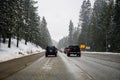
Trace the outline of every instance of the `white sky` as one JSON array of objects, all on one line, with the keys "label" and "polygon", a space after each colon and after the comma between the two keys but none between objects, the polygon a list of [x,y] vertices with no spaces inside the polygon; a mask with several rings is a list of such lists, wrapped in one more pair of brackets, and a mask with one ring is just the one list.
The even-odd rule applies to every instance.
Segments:
[{"label": "white sky", "polygon": [[[45,16],[47,22],[47,26],[49,30],[50,34],[52,38],[53,39],[57,41],[58,41],[63,37],[68,35],[68,28],[70,20],[72,20],[74,24],[74,26],[77,26],[79,17],[79,14],[82,2],[84,1],[82,0],[38,0],[38,12],[41,17]],[[93,5],[94,0],[90,0],[92,3]]]}]

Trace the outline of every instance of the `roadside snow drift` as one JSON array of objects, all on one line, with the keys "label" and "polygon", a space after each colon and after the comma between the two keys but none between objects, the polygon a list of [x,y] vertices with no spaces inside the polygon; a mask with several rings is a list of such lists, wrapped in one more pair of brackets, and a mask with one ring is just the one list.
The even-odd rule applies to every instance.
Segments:
[{"label": "roadside snow drift", "polygon": [[6,61],[9,60],[16,58],[17,58],[29,55],[39,53],[43,51],[44,50],[40,47],[35,45],[35,44],[28,42],[26,46],[25,43],[25,42],[26,41],[22,40],[19,42],[19,46],[17,49],[16,45],[16,41],[17,43],[16,39],[12,39],[11,44],[11,48],[6,47],[8,46],[8,43],[2,44],[4,43],[0,43],[0,62]]}]

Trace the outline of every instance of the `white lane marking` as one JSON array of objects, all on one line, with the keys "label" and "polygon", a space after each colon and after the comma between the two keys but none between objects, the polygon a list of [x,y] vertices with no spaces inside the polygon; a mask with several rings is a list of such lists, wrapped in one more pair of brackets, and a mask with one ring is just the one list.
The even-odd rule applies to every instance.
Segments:
[{"label": "white lane marking", "polygon": [[87,74],[87,76],[90,77],[88,78],[92,80],[93,78]]},{"label": "white lane marking", "polygon": [[50,63],[51,58],[50,60],[49,58],[42,68],[44,71],[48,71],[52,69],[52,63]]}]

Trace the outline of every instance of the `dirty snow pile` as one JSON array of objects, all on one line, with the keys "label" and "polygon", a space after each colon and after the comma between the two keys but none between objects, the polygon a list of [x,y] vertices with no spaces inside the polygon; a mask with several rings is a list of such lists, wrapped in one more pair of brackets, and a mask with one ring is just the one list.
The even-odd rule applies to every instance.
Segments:
[{"label": "dirty snow pile", "polygon": [[120,55],[120,53],[110,52],[94,52],[82,51],[82,53],[86,53],[90,54],[88,53],[99,54],[111,54],[116,55]]},{"label": "dirty snow pile", "polygon": [[25,42],[26,41],[22,40],[19,42],[19,46],[17,49],[16,45],[16,41],[17,43],[16,39],[12,39],[11,44],[11,48],[6,47],[8,46],[8,45],[7,41],[5,44],[1,43],[0,44],[0,62],[6,61],[9,60],[16,58],[17,58],[29,55],[39,53],[43,51],[45,51],[40,47],[35,45],[35,44],[28,42],[26,46],[25,43]]}]

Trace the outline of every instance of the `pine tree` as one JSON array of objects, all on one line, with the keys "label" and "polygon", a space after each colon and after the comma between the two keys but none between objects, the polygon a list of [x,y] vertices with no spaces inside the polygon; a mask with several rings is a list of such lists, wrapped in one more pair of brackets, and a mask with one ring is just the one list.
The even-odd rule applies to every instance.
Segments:
[{"label": "pine tree", "polygon": [[120,52],[120,1],[118,0],[116,0],[115,5],[115,9],[114,7],[115,11],[114,9],[114,15],[113,19],[114,23],[114,27],[112,35],[111,44],[111,50],[115,52]]},{"label": "pine tree", "polygon": [[14,16],[16,16],[15,25],[16,23],[15,27],[15,31],[14,36],[18,37],[17,38],[17,43],[16,47],[19,47],[19,41],[21,37],[22,39],[22,36],[21,36],[24,29],[24,16],[23,18],[24,14],[24,1],[22,0],[17,0],[17,2],[14,6],[15,12]]},{"label": "pine tree", "polygon": [[85,43],[87,46],[88,44],[88,39],[89,27],[91,15],[91,4],[89,0],[85,1],[87,0],[84,0],[82,5],[81,8],[80,17],[79,15],[80,19],[79,17],[79,23],[78,27],[81,27],[81,34],[79,35],[78,44]]},{"label": "pine tree", "polygon": [[16,1],[15,0],[9,1],[10,0],[6,1],[7,0],[3,1],[1,0],[0,5],[1,6],[0,11],[1,16],[0,19],[1,19],[0,23],[1,27],[0,25],[1,29],[1,34],[3,38],[3,42],[5,43],[6,42],[6,38],[7,38],[9,39],[8,44],[9,49],[11,46],[11,37],[12,37],[14,33],[15,23],[14,25],[15,20],[15,16],[14,15],[15,11],[14,6],[16,3]]},{"label": "pine tree", "polygon": [[41,47],[44,48],[48,47],[46,46],[51,46],[52,44],[52,42],[50,34],[47,28],[47,23],[45,17],[42,18],[41,27],[41,31],[42,35],[41,33],[42,41],[41,40],[42,44]]},{"label": "pine tree", "polygon": [[77,27],[75,27],[73,34],[73,44],[78,45],[80,44],[78,44],[78,40],[80,33],[80,29]]},{"label": "pine tree", "polygon": [[108,39],[110,35],[109,36],[108,32],[109,34],[110,24],[112,17],[111,18],[112,14],[113,2],[109,2],[109,3],[104,0],[96,0],[95,2],[92,16],[90,28],[90,45],[92,49],[92,50],[99,51],[107,51],[108,49],[109,42]]},{"label": "pine tree", "polygon": [[7,13],[7,1],[3,0],[0,0],[0,16],[1,14],[0,19],[0,37],[3,38],[3,41],[1,42],[5,43],[6,41],[6,39],[7,35],[6,37],[7,33],[4,32],[7,32],[7,23],[6,25],[7,21],[7,15],[6,17]]},{"label": "pine tree", "polygon": [[38,2],[31,0],[11,0],[13,1],[7,0],[0,0],[0,16],[1,14],[0,19],[0,44],[2,39],[4,43],[6,43],[6,39],[9,39],[8,44],[9,49],[11,46],[11,38],[13,38],[17,39],[17,43],[16,46],[19,47],[19,40],[24,39],[25,41],[25,45],[26,43],[26,46],[28,41],[36,44],[37,45],[42,46],[44,48],[48,45],[52,45],[52,42],[50,34],[47,28],[47,23],[44,17],[42,21],[40,21],[40,18],[37,13],[37,7],[33,6]]},{"label": "pine tree", "polygon": [[69,40],[67,39],[69,39],[67,35],[66,37],[64,37],[59,41],[58,46],[59,49],[64,48],[69,46],[69,41],[68,43]]},{"label": "pine tree", "polygon": [[72,45],[73,43],[73,36],[74,26],[72,21],[70,19],[69,30],[69,45]]}]

